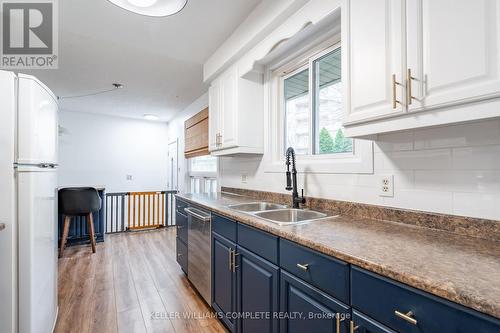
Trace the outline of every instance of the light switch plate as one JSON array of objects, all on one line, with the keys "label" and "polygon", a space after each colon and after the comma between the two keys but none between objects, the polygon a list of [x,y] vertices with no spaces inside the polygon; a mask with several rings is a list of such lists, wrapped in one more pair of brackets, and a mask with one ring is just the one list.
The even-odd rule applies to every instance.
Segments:
[{"label": "light switch plate", "polygon": [[242,184],[243,183],[247,183],[247,175],[246,174],[242,174],[241,177]]},{"label": "light switch plate", "polygon": [[385,197],[394,197],[394,176],[392,175],[381,175],[380,177],[379,190],[379,195]]}]

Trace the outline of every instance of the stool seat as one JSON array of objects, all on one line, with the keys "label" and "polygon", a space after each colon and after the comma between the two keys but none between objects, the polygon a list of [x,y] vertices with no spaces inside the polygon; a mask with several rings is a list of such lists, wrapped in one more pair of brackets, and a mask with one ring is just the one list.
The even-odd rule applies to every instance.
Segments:
[{"label": "stool seat", "polygon": [[92,248],[94,254],[96,245],[93,218],[93,213],[99,211],[101,208],[100,198],[97,189],[90,187],[72,187],[70,188],[63,188],[58,191],[58,205],[59,213],[64,216],[64,228],[59,253],[59,257],[62,257],[68,236],[70,223],[72,217],[82,216],[86,217],[89,233],[90,240]]}]

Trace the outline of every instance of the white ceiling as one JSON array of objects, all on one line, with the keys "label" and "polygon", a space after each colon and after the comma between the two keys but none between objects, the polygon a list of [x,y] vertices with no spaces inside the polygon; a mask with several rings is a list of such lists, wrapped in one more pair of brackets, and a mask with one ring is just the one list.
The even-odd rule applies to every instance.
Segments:
[{"label": "white ceiling", "polygon": [[60,0],[59,43],[59,70],[34,70],[29,72],[43,81],[59,96],[79,95],[112,88],[111,84],[115,82],[124,84],[124,89],[89,97],[60,100],[60,109],[68,111],[79,111],[139,118],[145,113],[158,114],[164,122],[174,116],[207,90],[202,78],[203,63],[248,15],[261,0],[189,0],[187,6],[179,13],[169,17],[155,18],[138,15],[124,10],[105,0]]}]

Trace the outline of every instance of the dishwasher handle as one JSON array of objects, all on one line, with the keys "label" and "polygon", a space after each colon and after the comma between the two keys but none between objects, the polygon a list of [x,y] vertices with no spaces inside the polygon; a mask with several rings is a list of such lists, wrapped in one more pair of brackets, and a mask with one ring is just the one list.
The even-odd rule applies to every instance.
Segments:
[{"label": "dishwasher handle", "polygon": [[189,207],[185,208],[184,209],[184,210],[187,214],[204,222],[208,222],[211,221],[211,215],[204,212],[195,208]]}]

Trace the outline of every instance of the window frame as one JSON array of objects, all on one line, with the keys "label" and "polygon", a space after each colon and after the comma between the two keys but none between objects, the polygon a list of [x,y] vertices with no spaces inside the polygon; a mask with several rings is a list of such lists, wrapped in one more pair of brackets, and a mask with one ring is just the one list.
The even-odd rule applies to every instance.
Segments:
[{"label": "window frame", "polygon": [[[315,62],[330,53],[338,49],[342,50],[340,41],[320,51],[310,53],[305,60],[297,64],[291,70],[289,64],[275,71],[275,75],[279,76],[280,113],[281,123],[283,127],[283,136],[281,144],[284,152],[286,151],[287,133],[286,122],[287,124],[286,113],[286,101],[284,97],[284,93],[285,81],[289,78],[305,70],[309,70],[308,81],[308,89],[309,99],[308,103],[309,109],[309,126],[308,154],[301,154],[300,157],[317,158],[320,156],[324,158],[350,158],[355,155],[355,143],[354,139],[352,152],[348,152],[321,154],[316,152],[316,148],[317,140],[316,135],[318,131],[318,120],[317,97],[320,95],[315,86],[317,75],[315,67]],[[281,75],[277,73],[282,73]]]},{"label": "window frame", "polygon": [[[265,106],[266,120],[266,132],[265,139],[268,143],[265,153],[267,157],[263,166],[265,172],[275,173],[282,172],[284,163],[285,131],[284,85],[282,77],[288,77],[307,68],[311,69],[313,61],[340,47],[342,59],[349,59],[349,51],[347,47],[343,46],[340,40],[340,33],[319,43],[315,46],[298,54],[294,53],[290,56],[277,59],[272,63],[267,64],[264,69],[264,75],[265,95],[268,102]],[[351,174],[370,174],[374,172],[374,149],[372,140],[353,139],[353,151],[346,153],[318,154],[298,155],[297,160],[297,170],[302,173]],[[342,105],[344,118],[350,105],[350,92],[349,88],[350,74],[348,66],[342,66]],[[316,126],[315,120],[310,119],[310,127]],[[314,140],[310,140],[310,152],[312,152]],[[312,87],[312,74],[309,78],[309,86]],[[310,98],[310,103],[314,99]]]}]

